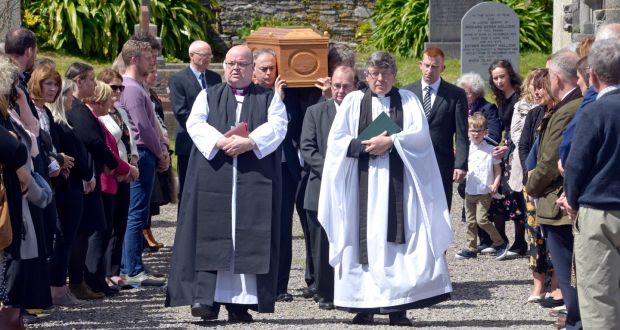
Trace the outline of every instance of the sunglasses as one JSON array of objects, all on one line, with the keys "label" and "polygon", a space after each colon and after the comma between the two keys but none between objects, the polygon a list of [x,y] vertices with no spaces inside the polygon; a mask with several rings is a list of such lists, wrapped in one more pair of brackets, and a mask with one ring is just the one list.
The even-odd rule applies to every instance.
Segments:
[{"label": "sunglasses", "polygon": [[121,92],[123,92],[125,88],[125,86],[123,85],[110,85],[111,89],[116,92],[116,91]]}]

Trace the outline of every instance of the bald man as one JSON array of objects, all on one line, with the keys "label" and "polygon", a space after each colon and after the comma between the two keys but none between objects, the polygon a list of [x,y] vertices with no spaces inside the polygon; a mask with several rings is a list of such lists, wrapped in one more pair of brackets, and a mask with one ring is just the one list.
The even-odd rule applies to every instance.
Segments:
[{"label": "bald man", "polygon": [[[250,49],[245,46],[235,46],[227,53],[224,64],[226,82],[211,86],[198,94],[187,121],[187,131],[194,143],[189,158],[185,196],[181,201],[170,272],[166,304],[170,306],[192,305],[192,313],[205,319],[216,319],[218,303],[227,306],[229,322],[253,322],[248,308],[263,313],[274,313],[276,294],[276,284],[279,254],[279,243],[281,188],[281,153],[276,151],[287,133],[287,118],[285,106],[274,91],[252,83],[254,65]],[[235,126],[235,133],[225,134]],[[247,125],[247,129],[238,128]]]},{"label": "bald man", "polygon": [[179,201],[181,200],[190,152],[192,146],[192,142],[186,130],[186,122],[192,108],[196,96],[203,90],[222,81],[220,75],[208,69],[210,63],[213,56],[210,45],[203,41],[199,40],[193,42],[189,48],[189,52],[190,62],[189,66],[170,77],[169,85],[172,108],[174,114],[177,121],[177,129],[175,151],[177,155],[177,167],[179,179]]}]

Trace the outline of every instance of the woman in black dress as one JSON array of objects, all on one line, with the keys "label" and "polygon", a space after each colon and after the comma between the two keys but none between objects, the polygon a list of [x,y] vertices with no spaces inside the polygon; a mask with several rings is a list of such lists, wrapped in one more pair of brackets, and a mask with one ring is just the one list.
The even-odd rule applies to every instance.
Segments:
[{"label": "woman in black dress", "polygon": [[[490,215],[496,227],[504,239],[508,241],[505,232],[505,222],[512,219],[515,224],[515,239],[509,250],[512,254],[524,255],[527,251],[527,244],[525,240],[525,202],[522,194],[511,190],[508,184],[511,169],[509,160],[511,155],[515,150],[515,145],[512,141],[510,129],[515,105],[520,97],[521,86],[522,80],[514,70],[510,62],[506,60],[496,60],[489,68],[490,84],[498,109],[498,114],[502,122],[504,131],[504,144],[497,148],[495,155],[502,155],[502,178],[499,198],[493,200]],[[485,242],[485,238],[481,236],[481,242]]]}]

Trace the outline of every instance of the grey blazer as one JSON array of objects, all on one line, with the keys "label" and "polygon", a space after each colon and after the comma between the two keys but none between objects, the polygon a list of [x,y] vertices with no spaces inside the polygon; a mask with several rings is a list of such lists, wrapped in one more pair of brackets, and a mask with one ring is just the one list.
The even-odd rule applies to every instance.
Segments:
[{"label": "grey blazer", "polygon": [[304,209],[317,212],[322,173],[327,146],[327,141],[330,129],[336,114],[336,108],[334,100],[328,100],[309,107],[307,109],[303,123],[300,141],[301,154],[307,167],[310,172],[304,198]]}]

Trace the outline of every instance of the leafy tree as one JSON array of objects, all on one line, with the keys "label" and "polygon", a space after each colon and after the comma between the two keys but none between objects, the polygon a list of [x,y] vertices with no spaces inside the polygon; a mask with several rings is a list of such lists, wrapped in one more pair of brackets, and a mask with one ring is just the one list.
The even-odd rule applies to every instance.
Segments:
[{"label": "leafy tree", "polygon": [[[134,25],[139,22],[141,0],[24,0],[24,21],[27,26],[35,31],[43,47],[48,46],[57,49],[65,49],[74,53],[111,59],[117,55],[124,42],[132,35]],[[206,40],[210,23],[214,16],[211,8],[201,4],[199,0],[150,0],[151,22],[159,26],[164,54],[182,58],[187,58],[187,48],[192,41],[198,39]],[[217,6],[216,0],[211,0],[211,6]]]}]

